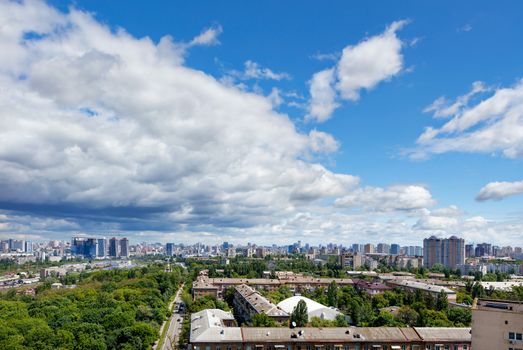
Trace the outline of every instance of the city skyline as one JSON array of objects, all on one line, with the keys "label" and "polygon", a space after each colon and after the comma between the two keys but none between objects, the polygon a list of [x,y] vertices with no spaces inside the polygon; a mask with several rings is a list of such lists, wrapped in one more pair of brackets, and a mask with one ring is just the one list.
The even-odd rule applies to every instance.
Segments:
[{"label": "city skyline", "polygon": [[135,242],[232,242],[283,245],[300,240],[311,244],[384,242],[420,246],[423,239],[433,235],[444,238],[454,235],[476,244],[487,242],[502,246],[523,246],[523,167],[523,51],[516,45],[523,32],[518,16],[523,5],[515,2],[503,7],[483,1],[471,5],[446,2],[392,4],[332,2],[329,6],[299,2],[255,4],[234,3],[134,3],[91,1],[0,1],[0,51],[0,116],[0,240],[8,238],[42,241],[69,238],[77,233],[113,235],[119,233]]}]

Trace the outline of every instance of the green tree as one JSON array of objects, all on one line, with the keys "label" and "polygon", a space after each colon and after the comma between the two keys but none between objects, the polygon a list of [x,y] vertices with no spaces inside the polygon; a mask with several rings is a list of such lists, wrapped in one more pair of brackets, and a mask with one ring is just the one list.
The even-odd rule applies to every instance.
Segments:
[{"label": "green tree", "polygon": [[448,308],[448,298],[447,293],[443,290],[441,290],[437,297],[436,304],[436,309],[439,311],[446,311]]},{"label": "green tree", "polygon": [[448,319],[452,322],[454,326],[459,327],[466,327],[470,326],[471,320],[471,311],[470,309],[460,308],[449,308],[447,311],[447,315]]},{"label": "green tree", "polygon": [[329,284],[327,292],[327,297],[328,305],[333,307],[337,307],[338,305],[338,287],[335,281],[334,280]]},{"label": "green tree", "polygon": [[252,316],[251,320],[253,328],[254,327],[273,327],[277,326],[275,320],[268,316],[268,315],[264,313],[260,313]]},{"label": "green tree", "polygon": [[415,326],[419,324],[419,322],[420,316],[418,312],[409,306],[404,306],[400,307],[400,308],[397,315],[396,314],[396,319],[401,323],[408,326]]},{"label": "green tree", "polygon": [[375,327],[385,327],[383,326],[391,327],[395,327],[400,325],[400,322],[390,313],[386,311],[380,311],[380,312],[377,317],[373,320],[373,324],[371,324]]},{"label": "green tree", "polygon": [[293,322],[299,327],[305,327],[308,322],[308,309],[306,303],[303,299],[301,299],[294,308],[290,319],[291,323]]}]

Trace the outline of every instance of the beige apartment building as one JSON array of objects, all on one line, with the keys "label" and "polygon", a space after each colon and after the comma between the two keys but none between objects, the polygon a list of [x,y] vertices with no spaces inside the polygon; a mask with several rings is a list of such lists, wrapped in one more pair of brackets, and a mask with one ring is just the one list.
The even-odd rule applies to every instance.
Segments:
[{"label": "beige apartment building", "polygon": [[221,310],[207,309],[191,315],[191,326],[189,346],[189,350],[471,350],[470,328],[447,328],[437,327],[433,328],[413,327],[344,327],[340,328],[318,327],[304,327],[291,329],[287,327],[238,327],[234,325],[234,316]]},{"label": "beige apartment building", "polygon": [[523,302],[505,301],[481,299],[474,302],[472,309],[472,348],[475,350],[518,350],[523,349]]}]

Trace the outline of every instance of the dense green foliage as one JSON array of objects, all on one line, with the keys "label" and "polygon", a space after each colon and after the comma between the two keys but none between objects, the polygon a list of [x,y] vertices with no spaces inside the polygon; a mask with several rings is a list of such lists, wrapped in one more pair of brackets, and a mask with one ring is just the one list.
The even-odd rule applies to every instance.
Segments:
[{"label": "dense green foliage", "polygon": [[253,327],[276,327],[277,325],[276,321],[268,316],[268,315],[264,313],[259,313],[261,314],[256,314],[252,316],[251,322]]},{"label": "dense green foliage", "polygon": [[34,296],[17,296],[10,293],[0,295],[0,349],[37,349],[41,350],[52,349],[96,350],[117,349],[149,349],[158,336],[159,325],[163,322],[168,313],[167,305],[169,300],[176,291],[183,278],[181,270],[177,268],[171,273],[165,273],[163,264],[125,270],[98,271],[81,277],[76,289],[64,289],[54,290],[43,288]]},{"label": "dense green foliage", "polygon": [[[449,308],[447,297],[446,293],[442,293],[435,299],[429,294],[425,294],[420,292],[412,293],[396,289],[372,296],[363,291],[359,291],[351,286],[347,286],[336,289],[337,308],[350,318],[352,324],[358,326],[470,326],[471,314],[470,309],[460,308]],[[323,304],[329,304],[329,299],[334,300],[332,295],[334,288],[329,286],[327,290],[319,287],[314,291],[302,294]],[[310,324],[325,326],[337,326],[341,320],[331,321],[326,321],[312,319]],[[395,306],[399,308],[396,312],[391,312],[385,308]]]},{"label": "dense green foliage", "polygon": [[308,311],[307,306],[304,300],[299,300],[297,304],[291,314],[290,323],[294,322],[298,327],[302,327],[307,325],[308,321]]}]

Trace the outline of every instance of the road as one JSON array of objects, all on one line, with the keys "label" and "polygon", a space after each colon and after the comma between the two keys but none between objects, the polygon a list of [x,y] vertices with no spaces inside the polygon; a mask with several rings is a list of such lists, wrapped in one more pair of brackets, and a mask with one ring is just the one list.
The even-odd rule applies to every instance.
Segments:
[{"label": "road", "polygon": [[177,348],[178,343],[178,339],[182,326],[182,321],[185,313],[179,313],[179,306],[181,302],[181,296],[183,288],[183,284],[177,292],[175,298],[171,304],[170,308],[173,312],[169,322],[168,328],[164,342],[160,350],[173,350]]}]

